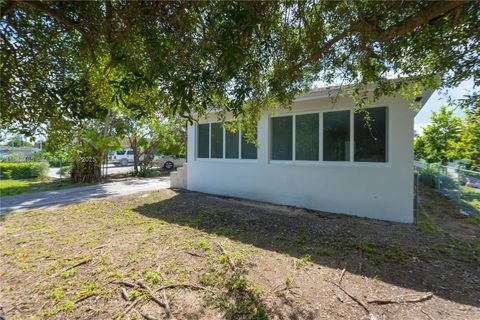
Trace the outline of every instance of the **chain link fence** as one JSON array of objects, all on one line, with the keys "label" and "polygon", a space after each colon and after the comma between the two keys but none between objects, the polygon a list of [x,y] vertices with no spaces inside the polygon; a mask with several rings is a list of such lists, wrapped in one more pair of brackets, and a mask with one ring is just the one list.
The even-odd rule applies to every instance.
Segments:
[{"label": "chain link fence", "polygon": [[480,216],[480,172],[436,164],[428,164],[420,162],[415,162],[415,170],[421,183],[428,185],[444,195],[456,203],[460,208],[462,213],[468,215],[476,215]]},{"label": "chain link fence", "polygon": [[[69,180],[71,176],[71,172],[72,164],[75,159],[61,158],[46,158],[36,155],[14,155],[10,157],[6,156],[0,158],[0,162],[11,163],[22,163],[31,162],[40,163],[38,162],[48,163],[48,169],[45,175],[46,177],[63,180]],[[127,161],[124,163],[116,161],[109,155],[100,165],[102,181],[106,179],[112,179],[123,178],[133,176],[134,172],[133,161]],[[169,159],[165,160],[160,159],[151,162],[144,170],[146,172],[139,172],[139,176],[151,177],[169,175],[170,171],[173,170],[177,163],[172,159],[171,163],[172,167],[168,166]],[[90,157],[80,159],[80,161],[94,161],[96,160]]]}]

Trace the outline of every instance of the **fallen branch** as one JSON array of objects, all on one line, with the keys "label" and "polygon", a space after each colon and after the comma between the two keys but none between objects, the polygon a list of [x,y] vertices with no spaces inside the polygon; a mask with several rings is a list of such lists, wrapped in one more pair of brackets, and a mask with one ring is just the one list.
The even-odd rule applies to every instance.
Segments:
[{"label": "fallen branch", "polygon": [[96,295],[94,294],[91,294],[87,295],[78,299],[75,302],[74,300],[74,304],[77,304],[94,296]]},{"label": "fallen branch", "polygon": [[332,281],[328,281],[337,287],[344,293],[348,296],[360,306],[363,308],[366,313],[370,315],[371,313],[369,309],[364,302],[354,296],[347,291],[340,285]]},{"label": "fallen branch", "polygon": [[123,281],[115,281],[117,280],[113,281],[110,283],[123,285],[128,287],[133,288],[135,287],[135,284],[129,282]]},{"label": "fallen branch", "polygon": [[150,315],[143,313],[139,312],[142,317],[146,320],[158,320],[158,319]]},{"label": "fallen branch", "polygon": [[431,299],[433,295],[432,293],[428,293],[424,295],[423,296],[411,299],[406,299],[406,297],[405,296],[394,299],[376,300],[378,299],[366,301],[370,304],[376,304],[381,305],[397,303],[416,303],[425,301]]},{"label": "fallen branch", "polygon": [[139,282],[138,280],[136,284],[141,288],[145,290],[149,294],[149,298],[156,303],[165,310],[165,312],[168,320],[169,319],[174,319],[171,313],[170,306],[169,308],[168,300],[166,303],[157,298],[154,293],[147,285],[140,281]]},{"label": "fallen branch", "polygon": [[65,272],[72,269],[85,264],[88,263],[94,259],[91,258],[81,261],[74,265],[66,268],[62,271]]},{"label": "fallen branch", "polygon": [[120,319],[129,313],[141,300],[142,299],[135,299],[119,316],[115,319]]},{"label": "fallen branch", "polygon": [[236,267],[234,261],[228,255],[226,251],[221,245],[219,242],[216,242],[216,243],[220,250],[221,254],[226,256],[227,260],[227,262],[232,270],[233,271],[235,271]]},{"label": "fallen branch", "polygon": [[184,252],[192,256],[199,257],[203,258],[204,256],[205,255],[198,254],[193,252],[187,251]]},{"label": "fallen branch", "polygon": [[342,271],[339,279],[338,283],[340,286],[343,279],[346,269],[346,266]]},{"label": "fallen branch", "polygon": [[129,296],[129,295],[125,289],[126,288],[122,288],[121,290],[121,294],[124,300],[129,301],[132,299]]},{"label": "fallen branch", "polygon": [[197,285],[193,284],[183,283],[179,283],[181,284],[175,284],[165,285],[156,290],[158,292],[166,289],[177,288],[187,288],[197,290],[203,290],[210,291],[209,289],[202,286]]}]

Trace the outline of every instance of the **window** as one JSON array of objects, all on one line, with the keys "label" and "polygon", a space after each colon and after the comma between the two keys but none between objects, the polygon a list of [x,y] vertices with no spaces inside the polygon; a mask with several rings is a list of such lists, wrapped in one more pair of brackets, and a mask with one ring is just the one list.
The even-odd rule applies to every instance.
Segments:
[{"label": "window", "polygon": [[223,128],[221,124],[222,123],[212,123],[210,128],[211,132],[211,158],[223,158]]},{"label": "window", "polygon": [[319,113],[314,114],[310,114],[300,115],[295,116],[295,160],[302,160],[319,161]]},{"label": "window", "polygon": [[227,129],[225,129],[225,149],[226,147],[225,154],[225,158],[230,159],[238,159],[239,157],[239,134],[238,130],[234,133],[233,133]]},{"label": "window", "polygon": [[[243,136],[242,135],[241,148],[241,158],[244,159],[257,159],[257,148],[255,144],[250,142]],[[255,134],[255,140],[257,136]]]},{"label": "window", "polygon": [[134,153],[134,151],[132,150],[128,150],[127,153],[127,155],[133,155]]},{"label": "window", "polygon": [[355,113],[354,118],[354,161],[359,162],[387,162],[387,107],[378,107],[376,108],[368,108],[363,112]]},{"label": "window", "polygon": [[293,138],[292,140],[293,128],[292,129],[293,121],[293,116],[283,116],[281,117],[277,117],[271,118],[271,160],[292,160]]},{"label": "window", "polygon": [[241,159],[257,159],[257,148],[255,144],[248,141],[243,137],[240,139],[241,132],[238,130],[234,133],[223,127],[222,123],[212,123],[208,124],[198,124],[197,153],[197,157],[200,158],[225,159],[237,159],[241,156]]},{"label": "window", "polygon": [[199,124],[198,127],[198,158],[209,158],[209,124]]},{"label": "window", "polygon": [[350,110],[345,111],[325,112],[323,115],[323,161],[350,161]]}]

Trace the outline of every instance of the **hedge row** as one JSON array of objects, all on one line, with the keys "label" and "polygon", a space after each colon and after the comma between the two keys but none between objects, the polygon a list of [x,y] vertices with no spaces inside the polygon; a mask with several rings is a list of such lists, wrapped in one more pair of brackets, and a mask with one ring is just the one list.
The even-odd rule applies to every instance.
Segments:
[{"label": "hedge row", "polygon": [[38,178],[42,178],[46,176],[49,168],[49,164],[45,162],[26,162],[22,163],[0,163],[0,174],[1,178],[6,179],[15,179]]}]

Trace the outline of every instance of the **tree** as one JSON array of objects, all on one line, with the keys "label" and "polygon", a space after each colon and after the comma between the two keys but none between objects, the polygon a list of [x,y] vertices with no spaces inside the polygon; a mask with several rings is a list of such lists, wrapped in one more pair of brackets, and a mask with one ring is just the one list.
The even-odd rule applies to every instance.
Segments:
[{"label": "tree", "polygon": [[469,161],[468,166],[471,170],[475,170],[480,167],[480,98],[476,102],[477,106],[467,109],[469,110],[466,114],[466,118],[463,124],[460,132],[458,141],[453,141],[448,144],[452,147],[450,152],[454,154],[449,157],[455,157]]},{"label": "tree", "polygon": [[[438,86],[451,87],[470,77],[480,86],[479,42],[480,6],[479,1],[410,1],[404,2],[340,1],[223,2],[117,1],[1,1],[0,39],[1,43],[0,82],[1,123],[3,127],[29,134],[36,130],[62,130],[85,119],[106,119],[109,109],[97,100],[98,82],[92,82],[92,69],[107,80],[114,70],[119,77],[109,81],[115,89],[108,93],[110,102],[122,100],[131,90],[145,87],[159,91],[164,100],[166,116],[181,116],[193,122],[213,108],[220,111],[220,118],[228,112],[250,129],[263,111],[274,106],[288,107],[294,96],[320,81],[329,84],[338,81],[354,84],[357,104],[361,107],[382,95],[409,88],[410,92],[423,87],[434,89]],[[378,85],[371,100],[367,99],[365,85],[373,82]],[[401,74],[405,79],[395,82],[387,81],[388,75]],[[412,80],[418,85],[410,89]]]},{"label": "tree", "polygon": [[15,136],[10,139],[9,140],[7,143],[8,146],[13,147],[33,147],[33,145],[29,142],[23,139],[19,136]]},{"label": "tree", "polygon": [[461,159],[461,155],[452,151],[454,145],[459,143],[461,139],[461,131],[463,126],[463,122],[461,118],[453,115],[455,108],[448,109],[447,106],[442,106],[438,112],[432,111],[431,124],[425,127],[422,134],[415,139],[414,143],[415,159],[423,159],[428,163],[439,163],[446,165],[449,161]]}]

